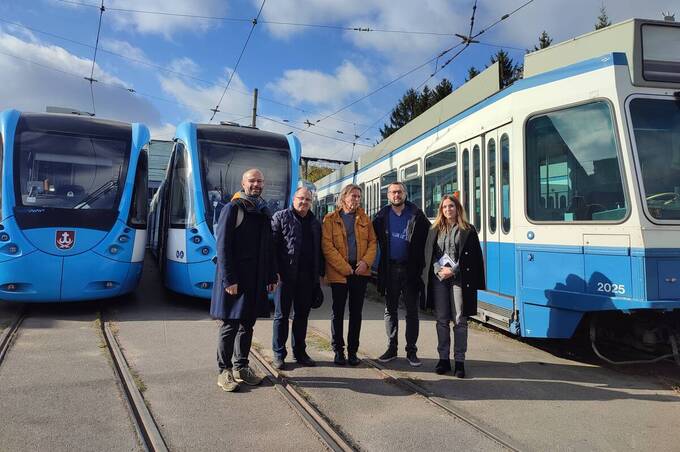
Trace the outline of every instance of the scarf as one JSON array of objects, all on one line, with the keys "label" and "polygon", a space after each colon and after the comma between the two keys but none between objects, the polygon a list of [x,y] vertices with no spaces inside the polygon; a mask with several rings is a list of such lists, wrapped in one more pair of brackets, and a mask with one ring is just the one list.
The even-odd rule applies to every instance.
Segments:
[{"label": "scarf", "polygon": [[252,196],[248,195],[242,190],[235,193],[232,198],[231,201],[243,207],[247,212],[254,213],[254,212],[261,213],[267,208],[266,203],[260,196]]}]

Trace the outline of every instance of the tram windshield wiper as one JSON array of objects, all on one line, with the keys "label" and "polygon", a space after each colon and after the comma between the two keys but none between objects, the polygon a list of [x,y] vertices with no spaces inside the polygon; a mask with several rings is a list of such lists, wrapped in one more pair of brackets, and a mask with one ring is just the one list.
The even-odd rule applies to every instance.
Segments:
[{"label": "tram windshield wiper", "polygon": [[84,199],[73,207],[73,209],[81,209],[88,205],[89,209],[89,204],[97,200],[108,193],[112,190],[118,187],[118,179],[111,179],[98,188],[89,195]]}]

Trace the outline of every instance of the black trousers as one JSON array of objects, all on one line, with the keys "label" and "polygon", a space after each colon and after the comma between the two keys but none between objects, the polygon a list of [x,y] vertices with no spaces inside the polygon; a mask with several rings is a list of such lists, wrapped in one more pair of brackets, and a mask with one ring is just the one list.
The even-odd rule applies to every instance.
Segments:
[{"label": "black trousers", "polygon": [[256,319],[229,320],[224,320],[218,331],[218,340],[217,359],[219,370],[232,369],[232,357],[235,357],[233,367],[238,370],[248,367],[249,362],[248,358],[253,336],[253,330]]},{"label": "black trousers", "polygon": [[289,281],[282,281],[275,297],[275,311],[273,323],[272,349],[276,357],[283,359],[287,356],[286,344],[289,332],[289,319],[292,307],[294,313],[292,327],[292,338],[291,342],[293,354],[296,358],[305,354],[306,346],[306,336],[308,321],[314,289],[314,282],[305,275],[299,275],[298,280],[293,282]]},{"label": "black trousers", "polygon": [[400,296],[403,296],[404,302],[406,309],[406,328],[405,335],[407,352],[417,352],[416,344],[419,333],[418,299],[419,293],[419,288],[410,282],[406,270],[406,265],[401,264],[391,263],[389,270],[388,281],[386,289],[386,306],[384,315],[386,332],[388,339],[388,346],[396,350],[398,343],[398,308]]},{"label": "black trousers", "polygon": [[332,337],[332,346],[334,351],[343,351],[345,346],[343,335],[345,305],[349,298],[349,324],[347,342],[347,349],[349,354],[354,354],[358,351],[364,299],[369,277],[352,275],[347,277],[347,283],[332,283],[331,288],[333,301],[332,306],[332,323],[331,327]]}]

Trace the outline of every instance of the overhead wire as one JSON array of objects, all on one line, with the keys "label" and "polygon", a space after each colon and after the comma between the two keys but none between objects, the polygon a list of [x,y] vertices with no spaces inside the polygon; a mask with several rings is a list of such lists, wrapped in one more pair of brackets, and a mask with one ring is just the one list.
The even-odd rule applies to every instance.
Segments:
[{"label": "overhead wire", "polygon": [[248,35],[244,44],[242,48],[241,52],[231,73],[226,86],[225,86],[221,96],[214,109],[210,109],[213,113],[211,117],[209,122],[213,122],[212,121],[219,110],[219,107],[233,78],[237,70],[244,53],[256,26],[265,4],[267,0],[263,0],[260,7],[256,17],[252,21],[252,25]]},{"label": "overhead wire", "polygon": [[[311,130],[298,127],[289,124],[269,117],[258,114],[257,117],[279,124],[290,128],[296,130],[306,133],[318,136],[337,141],[343,142],[349,144],[353,144],[353,142],[339,138],[318,133]],[[362,146],[369,148],[373,146],[360,143],[356,143],[357,145]]]},{"label": "overhead wire", "polygon": [[96,62],[97,52],[99,45],[99,41],[101,29],[102,20],[105,9],[104,4],[104,0],[101,0],[101,4],[99,9],[100,13],[99,16],[97,33],[96,40],[92,62],[91,71],[89,78],[85,76],[85,80],[89,81],[91,98],[92,103],[93,115],[96,115],[96,110],[93,83],[97,81],[94,77],[94,71]]},{"label": "overhead wire", "polygon": [[[377,33],[408,34],[429,36],[452,37],[452,33],[437,32],[417,30],[397,30],[378,28],[367,26],[347,26],[312,23],[305,23],[271,20],[263,20],[258,23],[269,25],[329,29],[341,31],[347,31],[367,33],[373,32]],[[222,16],[202,15],[183,13],[176,13],[164,11],[109,7],[108,10],[118,12],[167,16],[206,20],[224,21],[250,23],[253,19]],[[94,8],[98,6],[94,4],[75,0],[56,0],[62,3]]]}]

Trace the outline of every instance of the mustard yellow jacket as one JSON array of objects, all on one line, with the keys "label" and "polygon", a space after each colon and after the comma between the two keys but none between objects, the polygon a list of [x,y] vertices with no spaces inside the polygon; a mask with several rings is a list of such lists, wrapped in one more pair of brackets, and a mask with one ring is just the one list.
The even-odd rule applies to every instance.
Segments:
[{"label": "mustard yellow jacket", "polygon": [[[340,214],[340,209],[326,215],[323,220],[322,229],[322,250],[325,258],[326,278],[329,283],[347,283],[346,277],[353,273],[353,269],[348,262],[348,252],[347,237],[344,224]],[[371,221],[362,208],[358,208],[355,217],[355,234],[357,245],[357,261],[364,261],[368,266],[368,270],[364,275],[369,276],[371,267],[376,256],[377,246],[376,236]]]}]

